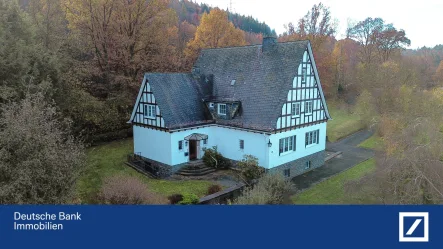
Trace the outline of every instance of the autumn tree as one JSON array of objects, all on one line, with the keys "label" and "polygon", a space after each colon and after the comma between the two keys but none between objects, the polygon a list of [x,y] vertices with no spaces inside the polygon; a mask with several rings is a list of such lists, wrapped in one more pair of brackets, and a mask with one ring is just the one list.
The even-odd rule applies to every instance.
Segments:
[{"label": "autumn tree", "polygon": [[29,2],[27,10],[33,22],[37,27],[37,36],[44,45],[45,48],[57,51],[62,45],[68,34],[66,30],[66,24],[65,13],[62,9],[62,0],[34,0]]},{"label": "autumn tree", "polygon": [[437,68],[435,73],[434,76],[434,81],[440,86],[442,86],[443,84],[443,59],[439,64],[438,68]]},{"label": "autumn tree", "polygon": [[173,43],[177,38],[177,18],[174,11],[168,7],[168,2],[164,0],[147,1],[143,0],[126,1],[108,0],[64,0],[64,6],[71,31],[87,39],[91,49],[95,54],[95,58],[100,69],[104,76],[105,80],[109,81],[110,72],[121,73],[134,79],[143,71],[171,70],[174,66],[173,59],[175,55]]},{"label": "autumn tree", "polygon": [[234,27],[234,26],[228,19],[226,12],[217,8],[211,10],[209,14],[203,14],[200,24],[197,28],[195,38],[188,43],[187,48],[185,52],[190,61],[194,61],[202,49],[211,48],[216,48],[234,46],[241,46],[246,45],[245,36],[244,32]]},{"label": "autumn tree", "polygon": [[335,96],[337,92],[334,86],[334,74],[333,67],[334,59],[331,54],[334,48],[335,39],[334,36],[337,26],[331,15],[329,8],[321,3],[317,4],[314,4],[310,10],[299,20],[297,25],[290,23],[285,25],[286,31],[279,39],[280,42],[292,41],[309,39],[312,45],[314,55],[317,66],[322,82],[323,90],[327,96]]},{"label": "autumn tree", "polygon": [[0,79],[0,103],[4,103],[13,100],[18,100],[24,98],[26,91],[38,88],[46,88],[46,98],[51,100],[61,87],[59,82],[61,81],[59,59],[54,55],[45,51],[38,39],[36,30],[28,15],[22,11],[15,1],[0,0]]},{"label": "autumn tree", "polygon": [[335,33],[337,28],[337,24],[332,18],[329,8],[321,3],[312,5],[311,10],[307,12],[305,16],[299,20],[296,27],[293,23],[285,24],[286,31],[284,36],[294,37],[290,40],[299,39],[310,39],[313,46],[314,51],[318,49],[325,41],[329,37],[333,37]]},{"label": "autumn tree", "polygon": [[383,62],[388,61],[393,51],[394,51],[410,45],[410,41],[406,36],[404,30],[398,30],[391,24],[386,24],[382,18],[371,18],[369,17],[353,26],[348,28],[347,33],[349,37],[356,40],[362,46],[360,57],[361,62],[368,65],[377,60]]},{"label": "autumn tree", "polygon": [[28,95],[20,102],[11,102],[2,106],[0,112],[0,204],[57,204],[68,203],[72,201],[75,185],[81,169],[85,162],[85,155],[82,145],[69,134],[69,123],[59,121],[59,117],[55,107],[44,100],[43,94],[37,93]]}]

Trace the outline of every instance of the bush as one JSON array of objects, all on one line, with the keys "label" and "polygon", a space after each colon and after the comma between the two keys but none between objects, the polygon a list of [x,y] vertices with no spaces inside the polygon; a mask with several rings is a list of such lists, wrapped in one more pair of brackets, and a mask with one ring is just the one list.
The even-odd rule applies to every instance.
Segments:
[{"label": "bush", "polygon": [[167,202],[164,198],[156,193],[149,191],[147,187],[139,178],[135,177],[120,175],[116,175],[105,179],[101,190],[98,197],[99,201],[104,204],[124,204],[128,205],[133,204],[166,204]]},{"label": "bush", "polygon": [[214,184],[215,185],[210,185],[212,186],[208,187],[208,190],[207,195],[210,195],[218,192],[222,190],[222,187],[220,185]]},{"label": "bush", "polygon": [[284,198],[284,194],[295,189],[290,181],[279,174],[267,174],[260,178],[255,186],[248,188],[243,191],[242,195],[235,200],[234,204],[283,204]]},{"label": "bush", "polygon": [[174,205],[177,204],[183,200],[183,195],[181,194],[172,194],[174,195],[170,195],[168,198],[168,199],[170,203],[170,204]]},{"label": "bush", "polygon": [[231,167],[232,165],[230,160],[224,157],[217,151],[217,147],[215,146],[211,149],[207,149],[209,148],[204,149],[204,155],[202,159],[206,166],[211,167],[218,169],[227,169]]},{"label": "bush", "polygon": [[199,199],[197,195],[193,194],[186,193],[182,195],[184,196],[183,197],[182,201],[178,202],[178,204],[185,205],[194,205],[199,203]]},{"label": "bush", "polygon": [[260,177],[265,173],[265,169],[262,167],[258,166],[258,158],[254,156],[250,155],[245,155],[243,159],[238,164],[238,166],[241,172],[241,176],[242,180],[249,184],[254,180],[259,178]]}]

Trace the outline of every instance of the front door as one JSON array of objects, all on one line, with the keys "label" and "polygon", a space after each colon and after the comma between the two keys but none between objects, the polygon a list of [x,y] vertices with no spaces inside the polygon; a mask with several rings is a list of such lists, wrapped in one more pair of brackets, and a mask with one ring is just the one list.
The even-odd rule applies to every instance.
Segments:
[{"label": "front door", "polygon": [[196,160],[197,158],[197,141],[195,140],[190,140],[189,143],[189,160]]}]

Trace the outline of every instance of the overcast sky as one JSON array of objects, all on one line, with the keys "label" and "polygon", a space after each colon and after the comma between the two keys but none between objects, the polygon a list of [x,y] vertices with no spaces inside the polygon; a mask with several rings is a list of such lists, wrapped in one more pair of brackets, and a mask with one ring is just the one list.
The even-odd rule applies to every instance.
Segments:
[{"label": "overcast sky", "polygon": [[[418,1],[384,0],[368,0],[362,1],[340,0],[322,0],[323,4],[330,7],[332,17],[338,20],[338,38],[342,38],[348,25],[348,21],[359,21],[363,20],[367,17],[381,17],[388,23],[393,23],[397,29],[404,29],[408,38],[411,40],[411,48],[416,48],[424,46],[432,47],[438,44],[443,44],[443,0],[422,0]],[[229,6],[231,1],[234,12],[246,15],[250,15],[257,19],[266,23],[280,35],[284,30],[283,24],[291,22],[295,23],[310,10],[313,4],[319,3],[319,0],[308,0],[302,1],[298,0],[196,0],[202,2],[214,7],[218,7],[225,9]]]}]

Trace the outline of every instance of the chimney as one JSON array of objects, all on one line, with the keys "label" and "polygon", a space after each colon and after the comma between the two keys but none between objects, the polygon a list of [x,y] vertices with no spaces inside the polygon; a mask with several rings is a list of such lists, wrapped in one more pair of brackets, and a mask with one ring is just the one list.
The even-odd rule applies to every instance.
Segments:
[{"label": "chimney", "polygon": [[276,37],[268,36],[263,38],[262,48],[262,52],[266,52],[271,51],[275,48],[277,43],[277,39]]}]

